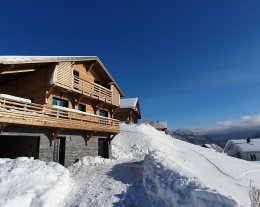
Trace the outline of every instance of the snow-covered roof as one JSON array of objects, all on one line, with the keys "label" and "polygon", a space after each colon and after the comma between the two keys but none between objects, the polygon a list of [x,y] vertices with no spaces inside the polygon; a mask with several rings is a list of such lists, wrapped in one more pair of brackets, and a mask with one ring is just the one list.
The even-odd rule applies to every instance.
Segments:
[{"label": "snow-covered roof", "polygon": [[156,128],[157,129],[163,129],[167,128],[167,122],[165,121],[163,122],[153,122],[152,126]]},{"label": "snow-covered roof", "polygon": [[225,148],[225,150],[229,150],[227,148],[227,146],[231,145],[235,145],[238,150],[242,152],[258,152],[256,151],[260,152],[260,138],[253,138],[255,139],[250,139],[250,141],[248,144],[246,139],[230,140],[228,142]]},{"label": "snow-covered roof", "polygon": [[137,105],[138,101],[138,98],[124,98],[126,99],[121,99],[120,102],[120,108],[124,109],[126,108],[135,109]]},{"label": "snow-covered roof", "polygon": [[118,85],[109,72],[101,61],[97,56],[0,56],[0,64],[6,65],[15,64],[19,64],[38,63],[42,63],[51,62],[56,63],[54,62],[73,61],[88,61],[93,60],[98,62],[102,67],[107,75],[108,75],[112,82],[114,82],[116,87],[117,87],[121,95],[124,96],[124,94],[123,92]]},{"label": "snow-covered roof", "polygon": [[15,64],[30,63],[34,63],[51,62],[70,61],[78,61],[95,60],[99,58],[96,56],[0,56],[0,63],[5,64]]}]

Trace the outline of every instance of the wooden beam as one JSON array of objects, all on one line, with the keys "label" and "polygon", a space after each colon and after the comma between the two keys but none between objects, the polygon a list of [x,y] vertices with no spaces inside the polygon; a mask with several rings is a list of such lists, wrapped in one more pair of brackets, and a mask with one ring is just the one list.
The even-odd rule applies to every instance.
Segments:
[{"label": "wooden beam", "polygon": [[111,134],[108,136],[109,144],[110,146],[112,141],[113,140],[116,135],[117,134]]},{"label": "wooden beam", "polygon": [[82,94],[76,98],[74,96],[73,102],[74,106],[78,105],[81,100],[86,96]]},{"label": "wooden beam", "polygon": [[91,64],[89,68],[86,69],[87,72],[90,72],[93,67],[96,63],[96,60],[95,62]]},{"label": "wooden beam", "polygon": [[86,132],[83,136],[83,138],[85,142],[85,146],[87,146],[88,142],[92,137],[95,133],[95,132],[90,133],[89,131],[87,134]]},{"label": "wooden beam", "polygon": [[5,65],[0,68],[0,74],[2,74],[2,73],[13,69],[15,65],[13,64],[9,65]]},{"label": "wooden beam", "polygon": [[113,108],[109,110],[111,117],[112,119],[114,115],[119,108]]},{"label": "wooden beam", "polygon": [[100,102],[96,104],[94,108],[96,109],[94,110],[99,110],[101,107],[102,109],[102,107],[104,104],[104,102]]},{"label": "wooden beam", "polygon": [[1,125],[0,128],[0,134],[3,132],[7,125]]},{"label": "wooden beam", "polygon": [[48,99],[50,95],[51,95],[54,90],[55,86],[53,84],[49,89],[46,95],[47,100]]},{"label": "wooden beam", "polygon": [[58,128],[57,130],[56,128],[56,131],[52,133],[52,137],[50,137],[49,141],[50,139],[50,146],[53,146],[54,142],[60,133],[63,129],[62,128]]}]

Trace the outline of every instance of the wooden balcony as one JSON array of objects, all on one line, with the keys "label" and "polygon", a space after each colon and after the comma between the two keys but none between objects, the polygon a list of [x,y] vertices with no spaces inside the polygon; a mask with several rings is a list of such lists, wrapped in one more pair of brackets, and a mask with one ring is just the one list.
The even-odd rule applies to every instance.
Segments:
[{"label": "wooden balcony", "polygon": [[90,95],[98,98],[106,102],[110,103],[114,103],[113,98],[112,91],[98,84],[88,81],[82,79],[74,76],[73,79],[73,89],[87,95]]},{"label": "wooden balcony", "polygon": [[4,98],[0,98],[0,125],[4,126],[9,124],[14,125],[45,127],[55,128],[76,130],[89,131],[101,132],[112,133],[119,133],[120,129],[118,120],[113,119],[90,114],[87,113],[69,109],[66,110],[58,108],[47,107],[43,105],[36,104],[30,103],[25,103],[17,100],[9,100]]}]

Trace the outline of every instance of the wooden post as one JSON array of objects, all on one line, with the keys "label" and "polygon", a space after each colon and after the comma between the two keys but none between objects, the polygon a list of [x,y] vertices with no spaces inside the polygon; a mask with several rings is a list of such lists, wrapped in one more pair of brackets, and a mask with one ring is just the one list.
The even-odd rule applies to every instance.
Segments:
[{"label": "wooden post", "polygon": [[3,132],[7,125],[1,125],[0,128],[0,134]]},{"label": "wooden post", "polygon": [[113,140],[116,135],[117,134],[110,134],[109,136],[108,134],[109,145],[111,145],[112,140]]},{"label": "wooden post", "polygon": [[63,129],[62,128],[58,128],[57,130],[56,128],[56,131],[52,133],[52,137],[49,138],[50,144],[50,146],[53,146],[55,140]]},{"label": "wooden post", "polygon": [[90,72],[93,67],[96,63],[96,60],[95,62],[90,65],[90,67],[85,71]]},{"label": "wooden post", "polygon": [[51,95],[54,90],[55,86],[53,84],[49,89],[46,94],[46,99],[48,99],[50,95]]}]

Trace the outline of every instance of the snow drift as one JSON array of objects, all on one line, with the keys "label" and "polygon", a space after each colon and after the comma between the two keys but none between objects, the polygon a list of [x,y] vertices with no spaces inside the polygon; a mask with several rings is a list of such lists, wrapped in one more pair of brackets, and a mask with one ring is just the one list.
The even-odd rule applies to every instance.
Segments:
[{"label": "snow drift", "polygon": [[7,159],[0,159],[0,206],[5,207],[15,207],[19,206],[24,207],[36,207],[40,206],[45,207],[53,207],[58,206],[59,203],[63,201],[67,193],[69,184],[69,171],[65,168],[59,164],[52,162],[48,163],[38,160],[33,160],[25,157],[21,157],[13,160]]},{"label": "snow drift", "polygon": [[143,183],[150,200],[152,206],[251,206],[249,194],[251,180],[259,189],[260,185],[260,164],[233,158],[223,154],[175,139],[170,136],[156,130],[152,127],[147,125],[134,126],[122,125],[122,132],[114,139],[113,144],[114,156],[118,157],[122,156],[130,158],[144,159]]}]

